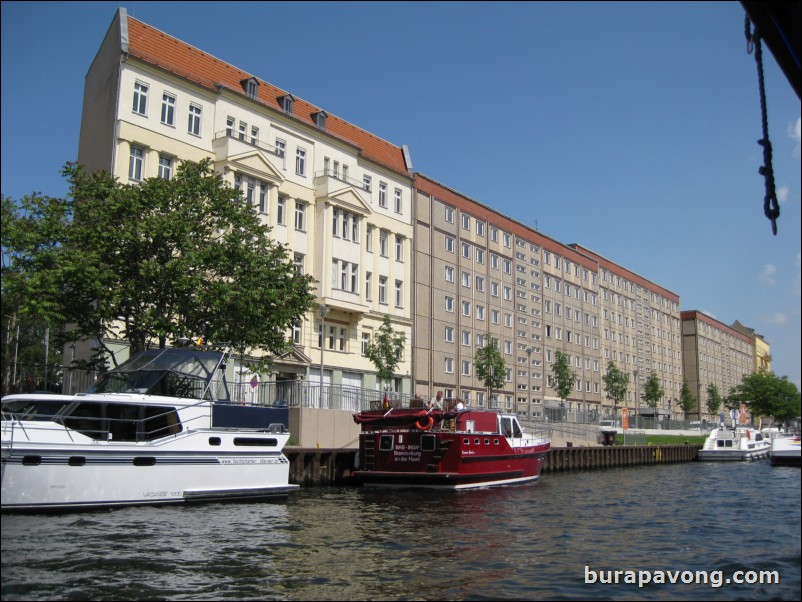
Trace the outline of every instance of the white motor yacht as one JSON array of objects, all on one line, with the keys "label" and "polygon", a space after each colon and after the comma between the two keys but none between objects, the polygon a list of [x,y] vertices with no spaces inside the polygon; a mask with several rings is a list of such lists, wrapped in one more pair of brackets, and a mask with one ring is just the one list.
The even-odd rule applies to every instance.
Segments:
[{"label": "white motor yacht", "polygon": [[131,505],[179,503],[201,501],[282,497],[299,487],[288,483],[289,463],[282,450],[288,440],[288,408],[231,403],[225,378],[225,368],[231,349],[195,348],[148,349],[106,374],[84,395],[16,394],[2,398],[2,511],[70,510]]},{"label": "white motor yacht", "polygon": [[770,448],[769,442],[763,438],[760,432],[753,429],[740,427],[735,429],[729,429],[722,426],[712,431],[705,442],[703,448],[698,451],[698,461],[749,461],[763,459],[768,457]]}]

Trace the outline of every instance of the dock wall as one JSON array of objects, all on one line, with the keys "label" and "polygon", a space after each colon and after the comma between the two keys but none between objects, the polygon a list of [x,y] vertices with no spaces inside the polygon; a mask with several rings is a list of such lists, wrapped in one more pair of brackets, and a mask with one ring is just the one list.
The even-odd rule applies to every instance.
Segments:
[{"label": "dock wall", "polygon": [[[669,445],[653,446],[570,447],[552,447],[543,469],[543,473],[601,469],[696,461],[700,445]],[[289,482],[305,486],[326,485],[352,485],[351,475],[357,450],[342,448],[315,448],[285,447],[284,453],[290,462]]]}]

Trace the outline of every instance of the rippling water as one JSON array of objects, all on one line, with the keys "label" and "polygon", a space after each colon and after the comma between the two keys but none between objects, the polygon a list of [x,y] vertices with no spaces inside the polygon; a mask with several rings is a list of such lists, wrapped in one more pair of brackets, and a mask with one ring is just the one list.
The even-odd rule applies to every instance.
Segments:
[{"label": "rippling water", "polygon": [[[563,474],[545,474],[537,484],[466,492],[386,492],[348,488],[306,488],[282,502],[129,509],[47,516],[4,515],[2,519],[2,600],[318,600],[497,599],[800,600],[800,470],[759,463],[694,463]],[[778,571],[781,584],[663,584],[639,585],[598,583],[611,570],[720,570],[725,579],[738,571]],[[586,575],[598,577],[595,584],[586,583]]]}]

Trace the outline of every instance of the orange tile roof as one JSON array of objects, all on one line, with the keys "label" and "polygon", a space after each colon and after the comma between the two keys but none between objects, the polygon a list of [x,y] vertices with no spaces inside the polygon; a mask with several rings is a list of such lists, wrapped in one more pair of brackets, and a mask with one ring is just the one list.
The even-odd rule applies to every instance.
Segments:
[{"label": "orange tile roof", "polygon": [[[253,76],[194,47],[129,16],[128,21],[129,43],[129,55],[191,81],[210,90],[215,90],[222,87],[244,95],[241,81]],[[409,175],[402,148],[392,144],[327,112],[326,132],[331,135],[356,147],[361,151],[361,155],[367,159],[405,176]],[[258,101],[271,108],[281,110],[277,99],[289,93],[258,78]],[[322,109],[295,97],[293,117],[304,124],[315,127],[312,115]]]}]

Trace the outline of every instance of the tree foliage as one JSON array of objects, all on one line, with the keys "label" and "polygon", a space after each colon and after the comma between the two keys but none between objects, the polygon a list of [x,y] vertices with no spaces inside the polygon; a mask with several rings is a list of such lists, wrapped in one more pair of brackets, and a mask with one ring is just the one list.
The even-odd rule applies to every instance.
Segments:
[{"label": "tree foliage", "polygon": [[506,370],[505,363],[498,346],[498,339],[491,337],[489,332],[485,334],[486,344],[477,350],[474,359],[475,365],[476,377],[484,384],[488,394],[488,399],[492,398],[492,392],[503,388],[506,375]]},{"label": "tree foliage", "polygon": [[760,416],[772,416],[777,423],[793,419],[800,415],[800,393],[795,384],[789,381],[785,377],[779,378],[772,372],[765,372],[761,371],[743,376],[741,383],[732,389],[729,396],[730,403],[734,405],[745,404],[753,415]]},{"label": "tree foliage", "polygon": [[642,397],[643,401],[649,406],[655,408],[664,394],[664,390],[660,384],[659,378],[655,372],[652,372],[645,385],[644,386],[644,391]]},{"label": "tree foliage", "polygon": [[393,376],[398,365],[402,359],[405,345],[405,333],[393,331],[389,315],[385,315],[382,324],[367,345],[365,355],[376,367],[377,375],[381,381],[389,381]]},{"label": "tree foliage", "polygon": [[629,375],[617,368],[615,362],[611,360],[608,364],[606,372],[602,377],[605,394],[613,403],[614,414],[615,408],[625,398],[629,382]]},{"label": "tree foliage", "polygon": [[717,387],[714,383],[710,383],[706,389],[707,395],[706,407],[709,413],[714,415],[717,414],[722,406],[723,401]]},{"label": "tree foliage", "polygon": [[561,351],[555,351],[555,361],[552,366],[552,373],[555,383],[554,388],[559,398],[564,402],[569,396],[575,386],[577,378],[576,372],[571,369],[569,356]]},{"label": "tree foliage", "polygon": [[251,353],[265,358],[285,352],[288,346],[286,331],[311,308],[313,278],[297,274],[288,250],[273,240],[252,207],[245,203],[240,192],[227,185],[212,169],[208,159],[198,163],[182,163],[171,180],[153,178],[134,185],[122,184],[106,172],[85,173],[77,164],[66,164],[63,173],[70,185],[67,199],[31,195],[12,205],[3,199],[3,245],[10,261],[4,267],[4,289],[24,314],[36,316],[47,324],[73,324],[72,335],[74,339],[125,339],[135,352],[154,345],[162,346],[181,337],[201,336],[217,342],[229,342],[239,354]]},{"label": "tree foliage", "polygon": [[688,415],[696,406],[696,401],[689,388],[687,384],[684,381],[681,390],[679,404],[681,408],[685,415]]}]

